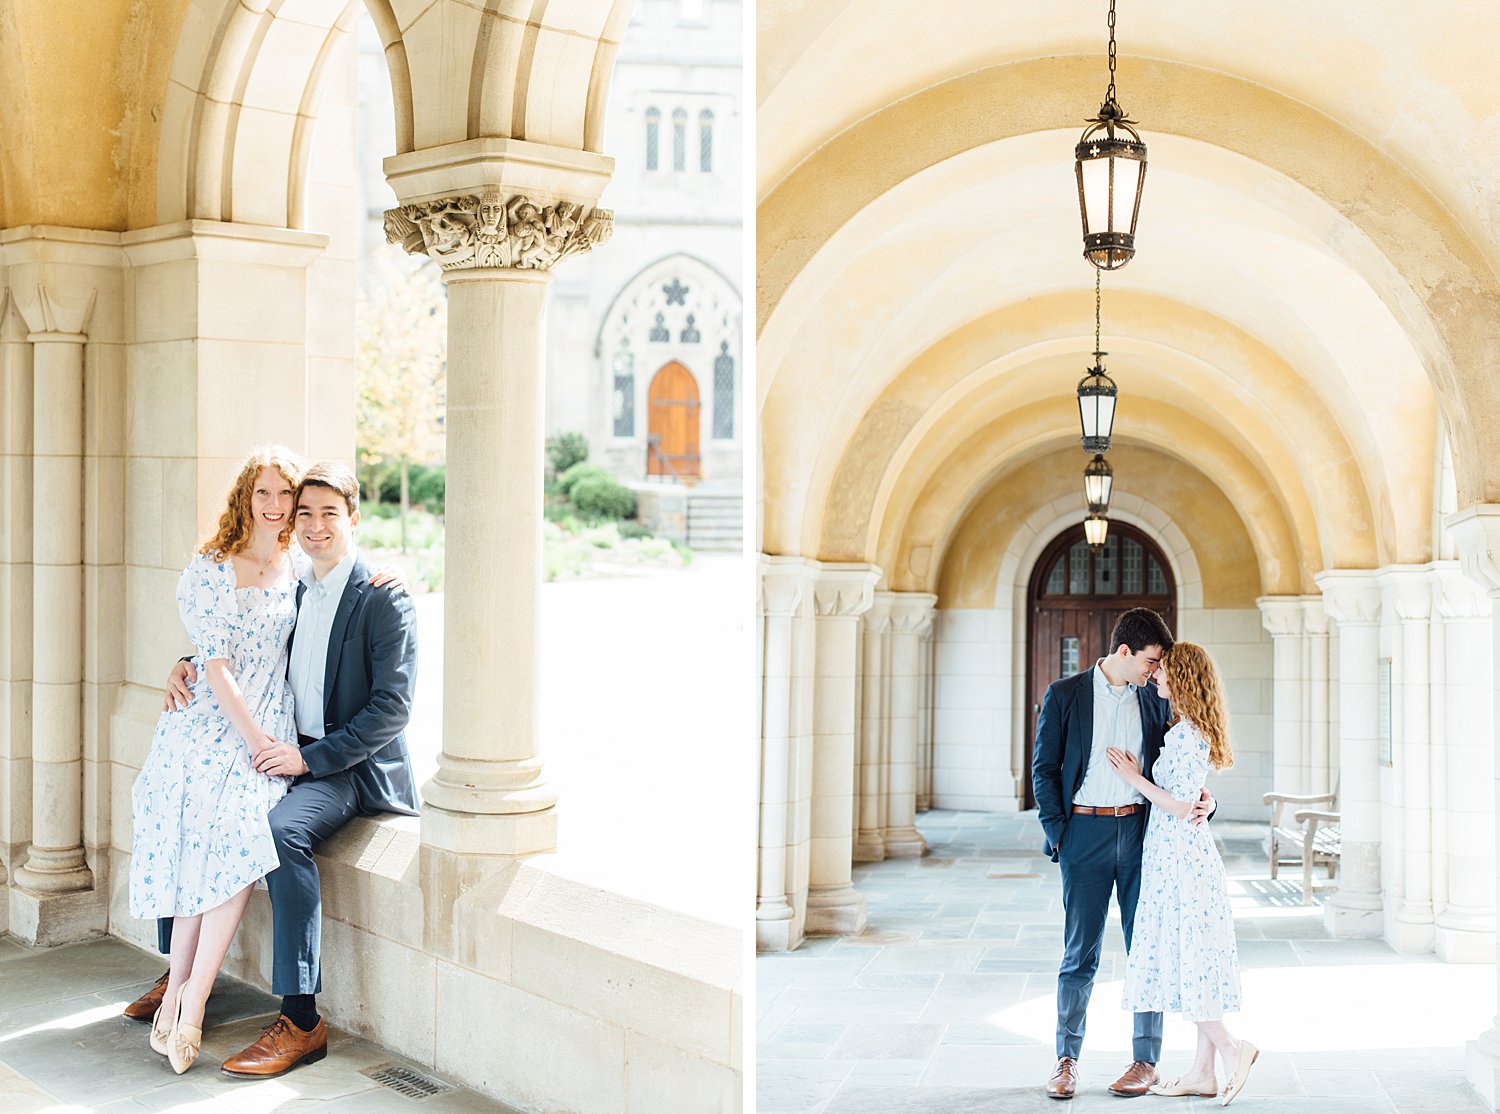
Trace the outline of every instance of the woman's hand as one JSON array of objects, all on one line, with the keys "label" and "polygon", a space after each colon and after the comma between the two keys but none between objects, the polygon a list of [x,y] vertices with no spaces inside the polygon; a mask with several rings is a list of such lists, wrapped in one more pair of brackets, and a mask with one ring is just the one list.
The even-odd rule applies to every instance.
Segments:
[{"label": "woman's hand", "polygon": [[409,587],[403,571],[399,568],[391,565],[384,565],[373,570],[368,582],[375,587],[382,587],[389,586],[394,590],[409,591]]},{"label": "woman's hand", "polygon": [[1106,752],[1111,765],[1121,778],[1132,785],[1137,784],[1144,779],[1140,772],[1134,755],[1117,748],[1110,747]]}]

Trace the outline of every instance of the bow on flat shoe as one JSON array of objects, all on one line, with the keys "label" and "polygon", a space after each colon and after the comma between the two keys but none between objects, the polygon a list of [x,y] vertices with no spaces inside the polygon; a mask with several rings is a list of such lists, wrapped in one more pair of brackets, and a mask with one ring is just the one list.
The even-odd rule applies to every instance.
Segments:
[{"label": "bow on flat shoe", "polygon": [[174,1021],[167,1042],[167,1053],[170,1065],[176,1074],[183,1074],[190,1068],[198,1056],[201,1048],[202,1030],[200,1026],[185,1024],[181,1021],[182,1003],[179,994]]}]

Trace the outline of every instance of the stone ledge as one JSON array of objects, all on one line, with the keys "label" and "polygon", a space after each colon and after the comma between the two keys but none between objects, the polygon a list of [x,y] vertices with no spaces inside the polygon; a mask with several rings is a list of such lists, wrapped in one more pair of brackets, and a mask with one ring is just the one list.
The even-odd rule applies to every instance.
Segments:
[{"label": "stone ledge", "polygon": [[[661,1113],[740,1108],[743,944],[739,931],[572,878],[566,855],[459,862],[421,846],[417,817],[354,818],[317,855],[323,882],[325,991],[320,1000],[332,1021],[522,1109],[550,1109],[544,1096],[567,1095],[591,1110],[588,1096],[609,1097],[598,1110]],[[269,902],[257,892],[224,970],[268,990],[271,948]],[[497,1021],[490,1014],[503,1008],[518,1010],[537,1025],[505,1024],[506,1040],[494,1057],[455,1056],[454,1049]],[[150,948],[154,931],[126,915],[124,887],[113,886],[111,933]],[[128,855],[115,848],[116,880],[128,871]],[[559,1044],[574,1051],[563,1062],[554,1054]]]}]

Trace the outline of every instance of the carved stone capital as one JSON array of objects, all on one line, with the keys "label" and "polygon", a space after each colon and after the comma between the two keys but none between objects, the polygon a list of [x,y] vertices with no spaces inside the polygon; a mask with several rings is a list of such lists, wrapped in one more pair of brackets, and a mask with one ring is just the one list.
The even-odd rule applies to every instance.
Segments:
[{"label": "carved stone capital", "polygon": [[1260,610],[1264,629],[1274,637],[1301,636],[1305,630],[1305,609],[1303,596],[1268,596],[1257,598],[1256,603]]},{"label": "carved stone capital", "polygon": [[1319,595],[1299,597],[1302,603],[1304,628],[1309,637],[1327,637],[1331,631],[1332,620],[1326,609],[1323,597]]},{"label": "carved stone capital", "polygon": [[1489,594],[1483,586],[1464,572],[1459,561],[1434,562],[1434,574],[1432,586],[1434,608],[1444,620],[1457,620],[1489,618],[1492,610]]},{"label": "carved stone capital", "polygon": [[889,609],[892,630],[896,633],[921,635],[930,629],[935,619],[936,596],[929,593],[899,592],[876,593],[877,602],[883,602]]},{"label": "carved stone capital", "polygon": [[875,587],[883,573],[877,566],[856,563],[838,564],[819,564],[814,574],[814,592],[815,612],[818,617],[832,617],[849,618],[856,617],[866,612],[873,603]]},{"label": "carved stone capital", "polygon": [[482,268],[549,271],[570,255],[586,253],[611,238],[614,212],[567,201],[546,204],[521,193],[507,196],[493,190],[480,194],[465,194],[400,206],[384,212],[385,239],[412,254],[427,254],[445,271]]},{"label": "carved stone capital", "polygon": [[1323,593],[1323,606],[1330,616],[1341,624],[1374,624],[1380,619],[1381,593],[1372,570],[1342,570],[1334,569],[1317,574],[1314,579]]},{"label": "carved stone capital", "polygon": [[892,609],[889,600],[885,598],[889,593],[875,593],[872,605],[861,617],[862,627],[866,635],[884,635],[892,630]]},{"label": "carved stone capital", "polygon": [[33,288],[16,288],[11,291],[12,304],[23,319],[32,341],[54,339],[84,343],[99,292],[93,288],[65,291],[39,285]]},{"label": "carved stone capital", "polygon": [[783,557],[762,555],[759,564],[759,602],[761,614],[767,617],[793,617],[805,614],[812,594],[809,590],[812,580],[812,563],[801,557]]},{"label": "carved stone capital", "polygon": [[1444,518],[1444,525],[1454,540],[1463,572],[1478,583],[1493,597],[1500,595],[1500,504],[1487,503],[1470,505]]},{"label": "carved stone capital", "polygon": [[1377,579],[1384,596],[1384,604],[1400,619],[1407,622],[1424,621],[1430,619],[1432,606],[1433,572],[1429,565],[1392,565],[1383,570]]}]

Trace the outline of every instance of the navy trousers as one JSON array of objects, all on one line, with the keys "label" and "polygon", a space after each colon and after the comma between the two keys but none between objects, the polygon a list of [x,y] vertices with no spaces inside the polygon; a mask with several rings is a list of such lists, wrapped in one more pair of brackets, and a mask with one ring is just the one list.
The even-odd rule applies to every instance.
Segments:
[{"label": "navy trousers", "polygon": [[[1111,892],[1116,891],[1127,952],[1130,947],[1141,877],[1141,858],[1147,814],[1145,810],[1121,817],[1072,814],[1058,855],[1062,875],[1066,946],[1058,978],[1056,1056],[1079,1059],[1086,1026],[1086,1014],[1099,961]],[[1163,1014],[1142,1012],[1134,1014],[1133,1059],[1153,1064],[1159,1062],[1163,1031]]]},{"label": "navy trousers", "polygon": [[[266,876],[272,908],[274,948],[273,953],[272,993],[282,996],[320,993],[321,898],[319,870],[312,854],[315,847],[340,829],[357,811],[355,791],[346,772],[322,778],[300,777],[268,814],[272,833],[281,865]],[[159,947],[164,954],[170,951],[172,918],[163,918],[158,921]]]}]

